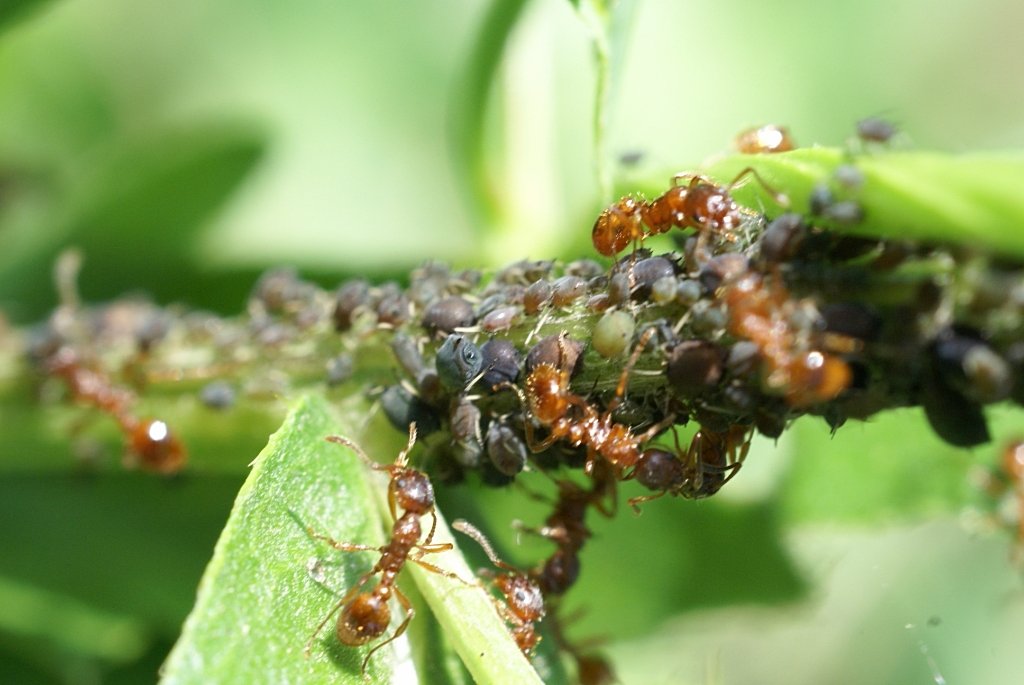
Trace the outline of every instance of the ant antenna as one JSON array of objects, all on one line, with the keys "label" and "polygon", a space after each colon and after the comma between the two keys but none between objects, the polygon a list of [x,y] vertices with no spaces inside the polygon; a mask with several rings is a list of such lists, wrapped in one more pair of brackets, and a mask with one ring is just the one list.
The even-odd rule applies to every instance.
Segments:
[{"label": "ant antenna", "polygon": [[474,539],[480,546],[493,564],[498,567],[510,571],[518,571],[516,569],[500,559],[494,550],[490,542],[479,529],[469,522],[463,519],[456,519],[451,524],[452,528]]}]

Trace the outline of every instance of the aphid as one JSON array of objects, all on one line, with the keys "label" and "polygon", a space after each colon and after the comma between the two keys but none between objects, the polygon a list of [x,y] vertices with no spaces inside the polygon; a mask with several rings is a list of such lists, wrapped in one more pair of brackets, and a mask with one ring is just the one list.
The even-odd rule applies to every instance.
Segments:
[{"label": "aphid", "polygon": [[460,465],[467,468],[474,468],[479,465],[483,449],[480,427],[481,413],[478,407],[466,397],[462,396],[453,402],[449,415],[449,423],[454,450],[453,455]]},{"label": "aphid", "polygon": [[509,329],[513,326],[518,319],[522,311],[521,307],[515,306],[503,306],[495,309],[483,316],[480,322],[480,326],[483,331],[487,333],[492,333]]},{"label": "aphid", "polygon": [[592,343],[594,348],[602,357],[609,359],[620,356],[626,350],[635,330],[636,324],[634,317],[630,313],[623,311],[613,311],[605,314],[594,327],[592,335]]},{"label": "aphid", "polygon": [[587,284],[585,280],[577,276],[567,275],[556,280],[552,285],[552,289],[551,302],[552,306],[559,308],[566,307],[570,305],[585,294],[587,290]]},{"label": "aphid", "polygon": [[363,280],[353,280],[342,285],[337,292],[335,298],[335,306],[333,312],[333,319],[336,331],[343,332],[349,330],[352,326],[359,312],[365,310],[369,302],[369,284]]},{"label": "aphid", "polygon": [[486,449],[491,463],[498,472],[506,476],[514,476],[524,469],[527,461],[527,453],[525,444],[512,428],[501,421],[497,420],[491,422],[488,428],[486,440]]},{"label": "aphid", "polygon": [[857,136],[864,142],[881,143],[888,143],[897,132],[896,126],[890,122],[878,117],[868,117],[857,122],[856,127]]},{"label": "aphid", "polygon": [[63,379],[75,400],[95,407],[111,416],[117,421],[126,442],[126,462],[131,463],[138,461],[144,468],[162,473],[175,473],[182,468],[187,458],[186,449],[164,421],[151,418],[137,418],[130,409],[135,397],[126,390],[113,385],[103,373],[86,367],[75,352],[70,347],[61,347],[43,361],[43,368],[48,374]]},{"label": "aphid", "polygon": [[552,294],[552,285],[545,279],[538,279],[528,286],[524,294],[523,306],[526,314],[535,314],[550,302]]},{"label": "aphid", "polygon": [[733,142],[738,152],[746,154],[759,154],[785,152],[795,149],[796,146],[788,130],[784,127],[776,125],[767,125],[748,129],[740,133]]},{"label": "aphid", "polygon": [[514,383],[519,375],[519,369],[522,361],[520,353],[511,341],[500,338],[494,338],[483,344],[480,348],[483,374],[482,383],[488,390],[502,383]]},{"label": "aphid", "polygon": [[672,387],[680,397],[690,398],[717,386],[722,377],[725,358],[725,351],[715,343],[698,340],[687,340],[679,343],[669,353],[666,371],[667,378]]},{"label": "aphid", "polygon": [[437,373],[442,385],[451,392],[463,392],[480,373],[483,368],[483,358],[480,350],[474,343],[464,336],[459,334],[453,334],[448,336],[438,351],[435,362]]},{"label": "aphid", "polygon": [[200,390],[200,401],[209,408],[221,410],[227,409],[234,405],[236,398],[236,392],[233,386],[229,383],[225,381],[211,381]]},{"label": "aphid", "polygon": [[495,588],[504,598],[504,603],[496,603],[499,613],[508,625],[516,644],[525,655],[530,656],[541,639],[535,627],[545,616],[544,598],[539,586],[527,573],[508,564],[498,557],[489,541],[480,530],[465,520],[452,521],[452,528],[474,539],[481,547],[492,563],[505,572],[494,575],[492,581]]},{"label": "aphid", "polygon": [[456,296],[449,296],[436,301],[427,307],[423,313],[422,324],[429,332],[435,332],[447,335],[453,333],[456,328],[463,328],[472,326],[475,320],[475,316],[472,304],[463,298]]},{"label": "aphid", "polygon": [[[392,635],[375,646],[367,653],[362,663],[364,675],[371,655],[404,634],[415,613],[410,601],[396,585],[397,577],[408,560],[428,570],[468,584],[456,575],[423,560],[425,554],[439,553],[454,548],[451,543],[432,543],[437,521],[432,483],[425,474],[408,466],[408,455],[416,443],[416,426],[410,425],[408,443],[391,465],[379,464],[370,459],[358,444],[343,436],[328,436],[327,440],[349,448],[372,469],[389,474],[388,503],[394,522],[389,544],[379,547],[337,541],[308,529],[310,535],[338,550],[347,552],[372,551],[380,553],[378,562],[354,584],[336,604],[314,631],[305,645],[305,655],[309,658],[315,638],[340,608],[335,630],[339,641],[346,646],[361,646],[384,635],[391,622],[390,599],[396,597],[404,612],[404,618]],[[423,542],[420,517],[431,515],[432,524]],[[369,580],[379,574],[380,578],[371,590],[364,589]]]}]

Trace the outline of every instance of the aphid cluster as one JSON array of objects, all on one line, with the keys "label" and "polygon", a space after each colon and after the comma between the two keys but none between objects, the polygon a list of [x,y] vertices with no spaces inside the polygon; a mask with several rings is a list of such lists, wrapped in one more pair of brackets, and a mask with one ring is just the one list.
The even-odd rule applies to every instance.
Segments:
[{"label": "aphid cluster", "polygon": [[[833,428],[893,407],[920,406],[941,439],[968,447],[988,440],[984,406],[1009,399],[1024,404],[1024,265],[957,248],[851,236],[842,230],[866,217],[858,197],[867,182],[858,168],[858,155],[878,153],[894,133],[873,120],[857,127],[861,143],[835,171],[815,184],[805,206],[792,206],[750,167],[724,184],[700,174],[678,174],[654,200],[625,196],[600,213],[591,231],[593,246],[611,265],[585,258],[565,265],[551,260],[521,260],[489,274],[430,263],[412,271],[406,284],[350,280],[329,293],[285,270],[269,272],[255,287],[242,320],[143,307],[129,327],[114,325],[113,304],[102,315],[83,311],[34,349],[42,373],[64,380],[73,399],[114,415],[143,462],[148,445],[131,441],[145,423],[128,412],[131,394],[108,381],[120,372],[138,389],[194,392],[207,407],[229,411],[235,399],[277,396],[292,387],[316,384],[335,394],[359,384],[398,431],[415,424],[425,440],[424,471],[445,484],[471,480],[504,487],[528,470],[546,472],[554,486],[550,515],[532,530],[554,545],[549,556],[522,570],[501,561],[474,527],[464,531],[482,544],[499,572],[490,579],[503,600],[501,612],[521,648],[528,653],[537,643],[542,618],[578,578],[581,552],[591,535],[586,516],[615,514],[620,483],[634,481],[651,493],[627,500],[634,507],[667,494],[693,500],[716,495],[741,469],[755,434],[775,439],[800,415],[819,416]],[[395,527],[377,565],[340,601],[339,639],[349,645],[383,636],[389,617],[380,618],[390,596],[401,597],[393,578],[404,562],[441,549],[419,530],[419,516],[431,512],[434,502],[402,505],[406,476],[426,475],[405,466],[407,451],[389,468]],[[735,145],[745,154],[783,154],[795,144],[782,127],[763,127],[742,133]],[[121,367],[56,350],[81,350],[99,332],[126,350]],[[777,202],[755,209],[737,203],[732,192],[748,179],[763,186]],[[178,364],[181,349],[204,352],[192,367]],[[651,248],[665,233],[677,249],[657,254]],[[84,333],[83,323],[96,317],[107,322]],[[688,424],[691,437],[681,440],[678,427]],[[377,572],[381,579],[370,591],[364,588]],[[331,541],[339,549],[365,548]]]}]

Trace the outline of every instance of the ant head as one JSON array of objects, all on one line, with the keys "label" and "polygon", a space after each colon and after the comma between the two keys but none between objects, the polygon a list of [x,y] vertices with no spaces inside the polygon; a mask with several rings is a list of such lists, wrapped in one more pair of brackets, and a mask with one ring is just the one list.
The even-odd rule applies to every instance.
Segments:
[{"label": "ant head", "polygon": [[181,442],[170,430],[165,421],[154,419],[147,419],[139,423],[132,431],[130,438],[130,448],[133,455],[137,457],[144,468],[163,473],[174,473],[181,469],[187,457],[185,449]]},{"label": "ant head", "polygon": [[434,506],[435,500],[432,484],[428,476],[417,470],[409,468],[403,468],[394,473],[391,485],[396,503],[402,510],[420,515],[427,514]]}]

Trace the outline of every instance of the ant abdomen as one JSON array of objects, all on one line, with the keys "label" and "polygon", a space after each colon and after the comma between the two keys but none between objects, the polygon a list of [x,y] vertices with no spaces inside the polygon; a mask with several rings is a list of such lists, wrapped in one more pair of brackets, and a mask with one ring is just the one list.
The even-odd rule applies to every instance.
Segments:
[{"label": "ant abdomen", "polygon": [[342,644],[349,646],[361,646],[384,634],[391,622],[391,614],[388,604],[388,597],[375,593],[365,593],[359,595],[343,608],[336,627],[337,637]]}]

